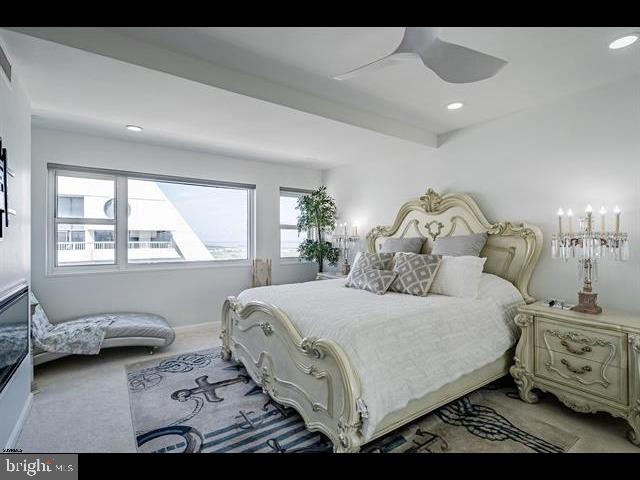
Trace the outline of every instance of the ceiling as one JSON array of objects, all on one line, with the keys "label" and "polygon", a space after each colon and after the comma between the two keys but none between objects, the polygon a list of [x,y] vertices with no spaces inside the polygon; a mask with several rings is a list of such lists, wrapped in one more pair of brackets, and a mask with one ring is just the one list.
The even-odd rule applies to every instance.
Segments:
[{"label": "ceiling", "polygon": [[[420,63],[398,65],[343,81],[336,81],[332,77],[380,58],[392,52],[401,41],[404,31],[403,27],[368,28],[345,28],[309,27],[302,28],[250,27],[133,28],[126,27],[112,30],[174,50],[195,55],[210,62],[223,65],[351,105],[357,108],[388,116],[439,134],[495,118],[573,93],[589,89],[640,72],[640,48],[616,51],[608,50],[608,44],[620,34],[637,29],[628,27],[595,28],[529,28],[447,27],[440,30],[441,39],[484,52],[506,60],[510,63],[493,78],[470,84],[447,84]],[[452,113],[444,107],[453,100],[464,100],[466,108]]]},{"label": "ceiling", "polygon": [[[259,159],[329,168],[378,152],[409,152],[438,146],[437,136],[584,91],[640,72],[640,47],[609,51],[608,43],[621,34],[638,28],[441,28],[440,38],[508,60],[508,65],[493,78],[471,84],[447,84],[421,64],[401,64],[344,81],[330,78],[390,53],[402,39],[403,28],[339,28],[317,27],[294,28],[142,27],[78,28],[26,27],[0,31],[0,35],[17,66],[32,101],[38,124],[95,132]],[[145,126],[144,133],[134,138],[121,127],[128,122]],[[444,106],[455,99],[466,102],[463,110],[449,111]]]},{"label": "ceiling", "polygon": [[[25,87],[32,104],[33,125],[67,130],[226,155],[234,157],[320,168],[330,168],[383,151],[404,151],[409,154],[425,146],[290,108],[238,94],[139,66],[17,33],[0,30],[0,36],[16,66],[15,71]],[[123,127],[128,124],[144,126],[143,133],[133,133]]]}]

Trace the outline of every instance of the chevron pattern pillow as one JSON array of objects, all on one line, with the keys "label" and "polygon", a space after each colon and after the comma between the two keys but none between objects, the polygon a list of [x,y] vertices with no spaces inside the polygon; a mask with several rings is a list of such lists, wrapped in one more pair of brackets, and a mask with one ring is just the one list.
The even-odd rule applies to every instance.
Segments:
[{"label": "chevron pattern pillow", "polygon": [[391,270],[383,270],[372,268],[358,268],[352,270],[345,284],[347,287],[361,289],[369,291],[373,293],[381,295],[385,293],[396,278],[397,274]]},{"label": "chevron pattern pillow", "polygon": [[438,255],[427,255],[411,253],[399,252],[395,256],[395,262],[393,270],[398,275],[389,288],[390,291],[401,293],[405,293],[418,296],[427,296],[441,263],[442,257]]}]

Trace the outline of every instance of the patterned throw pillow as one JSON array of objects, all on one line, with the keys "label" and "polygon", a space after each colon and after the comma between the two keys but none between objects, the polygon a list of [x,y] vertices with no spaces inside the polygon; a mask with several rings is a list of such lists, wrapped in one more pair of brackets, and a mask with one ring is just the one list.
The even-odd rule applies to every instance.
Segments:
[{"label": "patterned throw pillow", "polygon": [[397,272],[397,277],[390,287],[390,291],[420,296],[425,296],[427,295],[441,263],[441,257],[437,255],[426,255],[410,253],[398,252],[395,257],[394,273]]},{"label": "patterned throw pillow", "polygon": [[359,252],[351,269],[370,268],[381,270],[391,270],[395,253],[375,253]]},{"label": "patterned throw pillow", "polygon": [[353,262],[347,281],[351,280],[352,276],[356,270],[365,269],[392,270],[394,254],[392,253],[376,253],[358,252]]},{"label": "patterned throw pillow", "polygon": [[362,289],[381,295],[385,293],[396,278],[396,273],[391,270],[383,270],[372,268],[359,268],[352,270],[345,285],[348,287]]}]

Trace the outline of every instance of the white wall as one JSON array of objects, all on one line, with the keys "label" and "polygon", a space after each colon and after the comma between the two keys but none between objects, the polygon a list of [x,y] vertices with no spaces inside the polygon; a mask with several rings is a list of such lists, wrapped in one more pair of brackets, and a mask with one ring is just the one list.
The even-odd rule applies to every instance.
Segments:
[{"label": "white wall", "polygon": [[79,315],[109,311],[145,311],[165,316],[173,326],[179,326],[219,320],[222,303],[227,296],[236,294],[250,286],[251,278],[250,266],[214,266],[146,271],[50,276],[46,276],[46,201],[47,163],[56,163],[217,180],[256,184],[256,256],[273,258],[273,283],[287,283],[312,280],[317,270],[316,264],[292,262],[281,264],[279,257],[279,187],[315,188],[321,181],[321,171],[218,156],[43,128],[32,128],[32,171],[33,207],[32,276],[33,288],[53,321],[68,319]]},{"label": "white wall", "polygon": [[10,227],[4,230],[4,238],[0,240],[0,294],[18,283],[28,280],[30,271],[30,252],[29,248],[30,228],[30,155],[31,144],[30,109],[28,101],[15,74],[10,88],[0,71],[0,135],[3,139],[3,146],[7,147],[9,168],[15,172],[15,178],[8,177],[9,189],[9,208],[16,210],[17,215],[9,217]]},{"label": "white wall", "polygon": [[[7,149],[9,166],[16,174],[15,178],[9,178],[9,207],[17,211],[17,216],[10,216],[10,227],[4,230],[4,237],[0,242],[0,299],[18,284],[30,281],[30,175],[31,123],[29,102],[14,71],[12,84],[5,81],[4,73],[0,72],[0,135],[3,139],[3,144]],[[26,407],[30,393],[31,371],[31,359],[28,355],[0,395],[0,446],[4,447],[16,435],[20,416]]]},{"label": "white wall", "polygon": [[556,211],[560,206],[582,213],[589,202],[597,212],[602,204],[610,211],[616,203],[622,208],[622,227],[631,234],[631,260],[626,263],[600,263],[599,301],[601,305],[640,312],[640,76],[565,98],[561,101],[449,134],[437,151],[424,149],[411,156],[382,155],[378,158],[358,159],[355,165],[324,171],[324,181],[336,199],[342,218],[360,221],[365,231],[378,224],[391,224],[402,203],[425,192],[429,186],[441,192],[460,191],[471,194],[491,221],[508,220],[528,221],[541,227],[545,236],[542,254],[532,280],[532,293],[539,298],[554,296],[576,301],[577,281],[577,265],[574,261],[564,264],[550,258],[549,238],[557,227]]}]

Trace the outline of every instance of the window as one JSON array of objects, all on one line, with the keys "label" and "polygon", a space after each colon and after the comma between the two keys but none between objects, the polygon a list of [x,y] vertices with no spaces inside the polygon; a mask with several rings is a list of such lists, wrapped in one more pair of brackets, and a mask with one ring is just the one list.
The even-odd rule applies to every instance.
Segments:
[{"label": "window", "polygon": [[297,229],[298,210],[296,209],[298,198],[308,193],[307,191],[294,189],[287,189],[281,188],[280,193],[280,254],[281,258],[299,258],[298,247],[306,238],[306,234],[302,231],[299,235]]},{"label": "window", "polygon": [[252,258],[253,247],[252,234],[254,186],[101,170],[86,169],[49,165],[53,199],[49,239],[50,271],[71,270],[89,266],[95,269],[119,269],[134,268],[141,264],[185,264],[199,262],[248,261]]},{"label": "window", "polygon": [[[101,175],[86,176],[81,174],[75,175],[61,172],[54,176],[56,202],[55,200],[54,225],[56,242],[54,256],[56,266],[107,265],[114,265],[116,260],[113,240],[116,221],[114,215],[107,215],[102,208],[105,198],[115,198],[115,176]],[[111,236],[111,241],[107,242],[102,241],[102,232],[109,232]]]},{"label": "window", "polygon": [[247,189],[225,188],[129,178],[127,187],[130,210],[128,225],[128,259],[130,263],[173,261],[249,260],[248,216],[249,196]]}]

